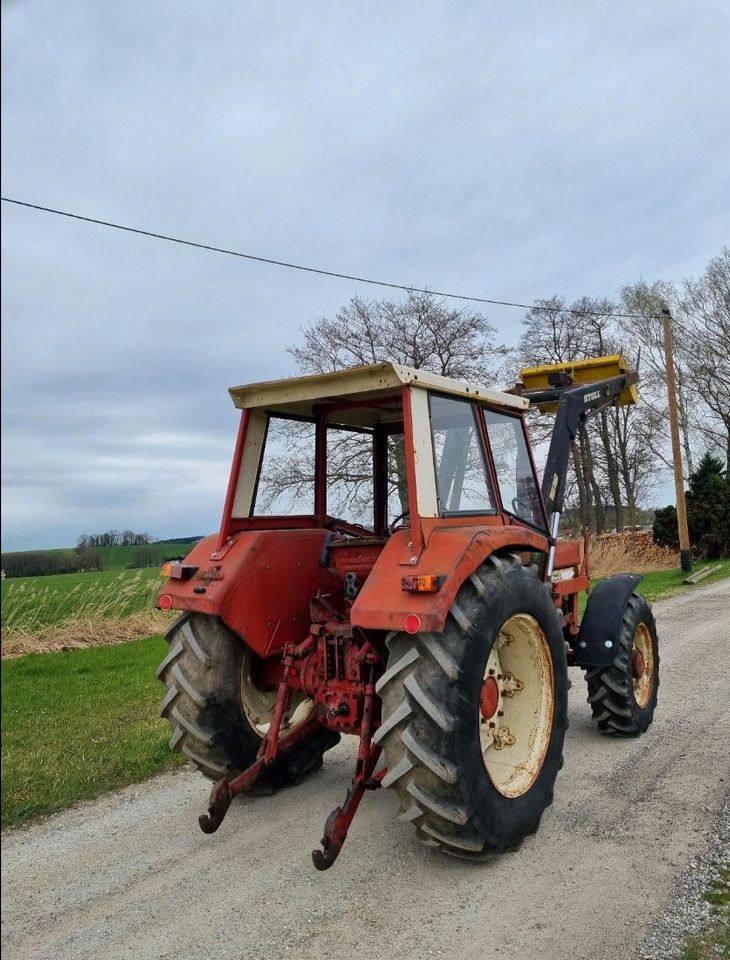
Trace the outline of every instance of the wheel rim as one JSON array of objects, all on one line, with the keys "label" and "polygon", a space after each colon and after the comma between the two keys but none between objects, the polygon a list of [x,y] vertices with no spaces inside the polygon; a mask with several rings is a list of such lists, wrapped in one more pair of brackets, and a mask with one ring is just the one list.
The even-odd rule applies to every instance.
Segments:
[{"label": "wheel rim", "polygon": [[634,699],[639,707],[644,708],[648,704],[651,694],[653,680],[654,664],[653,646],[650,632],[645,623],[639,623],[634,634],[632,649],[632,671]]},{"label": "wheel rim", "polygon": [[[278,694],[278,690],[266,690],[257,685],[254,670],[256,659],[254,652],[247,648],[244,654],[241,672],[241,700],[244,712],[253,730],[262,740],[268,732],[271,723]],[[306,697],[305,693],[292,690],[287,710],[283,717],[278,739],[282,740],[296,727],[305,721],[314,710],[314,701]]]},{"label": "wheel rim", "polygon": [[554,713],[554,673],[547,637],[536,619],[526,614],[517,614],[504,624],[494,644],[486,666],[482,685],[478,723],[481,749],[485,768],[495,788],[505,797],[514,798],[527,794],[540,772],[550,743]]}]

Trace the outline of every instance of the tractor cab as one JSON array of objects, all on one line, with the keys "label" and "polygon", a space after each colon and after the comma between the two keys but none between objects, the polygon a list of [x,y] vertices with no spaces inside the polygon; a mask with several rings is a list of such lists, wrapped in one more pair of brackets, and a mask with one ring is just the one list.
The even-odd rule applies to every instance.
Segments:
[{"label": "tractor cab", "polygon": [[529,403],[520,397],[387,362],[355,370],[233,388],[230,393],[243,415],[221,534],[221,541],[246,529],[318,529],[328,531],[327,544],[333,555],[367,548],[373,557],[396,531],[407,529],[411,556],[419,556],[435,527],[522,524],[544,531],[548,527],[522,416]]}]

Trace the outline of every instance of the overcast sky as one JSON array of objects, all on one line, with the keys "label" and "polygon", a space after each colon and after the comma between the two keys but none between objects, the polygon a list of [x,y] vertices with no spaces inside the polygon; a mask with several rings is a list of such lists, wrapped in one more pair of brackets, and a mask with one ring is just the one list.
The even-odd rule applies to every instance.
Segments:
[{"label": "overcast sky", "polygon": [[[503,299],[612,294],[627,281],[696,275],[730,238],[730,5],[723,0],[464,2],[175,3],[3,1],[3,103],[2,194],[221,246],[379,278]],[[371,289],[162,243],[3,204],[3,549],[74,545],[79,534],[115,527],[147,530],[158,537],[207,533],[218,525],[237,420],[226,387],[295,372],[285,348],[298,339],[300,326]],[[503,342],[516,341],[521,311],[488,308]],[[668,484],[658,499],[672,499]]]}]

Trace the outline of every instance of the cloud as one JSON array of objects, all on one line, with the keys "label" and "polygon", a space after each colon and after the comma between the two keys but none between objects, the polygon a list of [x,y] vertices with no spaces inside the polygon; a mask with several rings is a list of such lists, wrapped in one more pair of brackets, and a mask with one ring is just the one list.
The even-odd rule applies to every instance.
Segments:
[{"label": "cloud", "polygon": [[[367,3],[304,5],[90,4],[6,4],[3,12],[4,194],[206,242],[347,272],[507,299],[610,293],[638,276],[674,278],[699,271],[727,239],[730,192],[726,7],[675,2],[500,6],[429,2],[374,9]],[[4,547],[63,546],[94,527],[143,527],[158,535],[201,533],[217,525],[236,422],[226,387],[294,372],[286,348],[310,319],[334,311],[355,292],[377,295],[375,290],[185,249],[7,206],[3,210]],[[519,335],[519,311],[488,310],[508,343]]]}]

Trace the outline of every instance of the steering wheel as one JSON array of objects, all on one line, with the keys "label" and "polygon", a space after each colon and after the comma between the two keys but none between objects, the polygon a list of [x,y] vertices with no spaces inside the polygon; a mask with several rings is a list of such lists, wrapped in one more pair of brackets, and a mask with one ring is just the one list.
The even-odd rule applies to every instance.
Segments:
[{"label": "steering wheel", "polygon": [[391,522],[388,527],[388,534],[392,536],[400,522],[410,517],[410,510],[406,509]]}]

